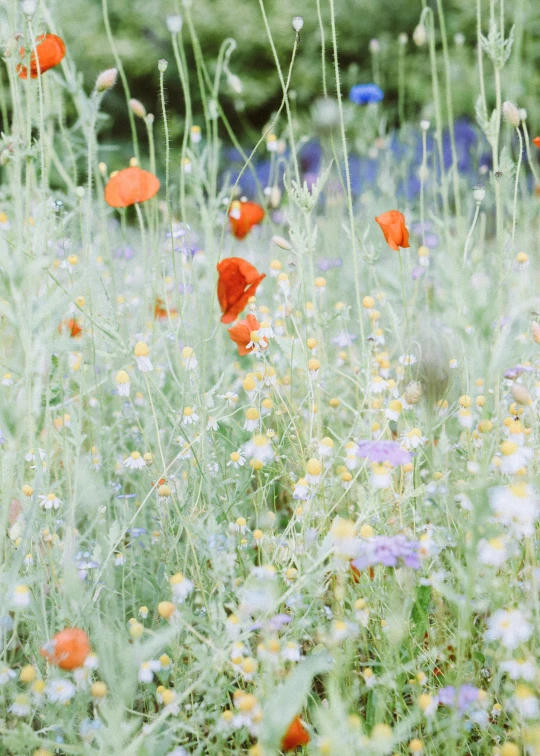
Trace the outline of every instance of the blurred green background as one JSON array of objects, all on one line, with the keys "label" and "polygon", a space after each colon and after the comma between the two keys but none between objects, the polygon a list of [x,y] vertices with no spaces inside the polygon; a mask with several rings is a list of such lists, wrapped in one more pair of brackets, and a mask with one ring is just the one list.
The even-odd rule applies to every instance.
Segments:
[{"label": "blurred green background", "polygon": [[[416,46],[411,37],[422,12],[422,0],[335,0],[342,80],[347,91],[352,84],[372,81],[374,63],[380,71],[379,82],[386,94],[385,101],[390,122],[397,119],[398,59],[398,36],[403,33],[409,35],[405,51],[405,114],[408,119],[418,119],[426,102],[432,100],[427,47]],[[251,129],[259,132],[280,102],[281,91],[265,29],[258,0],[193,0],[191,13],[206,61],[211,69],[224,39],[231,36],[238,45],[230,60],[230,70],[241,80],[242,92],[238,95],[223,81],[222,103],[234,126],[241,127],[244,136]],[[183,98],[166,23],[167,15],[179,13],[185,17],[185,8],[172,0],[108,0],[111,26],[134,96],[142,101],[149,112],[159,113],[157,61],[162,57],[169,61],[166,80],[173,138],[182,131]],[[297,113],[302,114],[322,91],[321,58],[321,39],[316,0],[265,0],[265,6],[282,67],[288,67],[294,38],[291,20],[296,14],[304,17],[304,26],[292,80]],[[70,0],[52,3],[52,11],[89,90],[100,71],[115,64],[105,33],[101,0]],[[537,94],[540,89],[540,3],[536,0],[515,0],[507,5],[508,28],[515,23],[515,53],[503,83],[504,98],[517,100],[520,106],[537,111]],[[476,3],[472,0],[443,0],[451,56],[455,116],[473,116],[478,87],[475,67],[476,23]],[[106,131],[118,138],[129,133],[122,90],[119,85],[108,97],[105,109],[113,116]],[[328,0],[319,0],[326,36],[326,62],[330,92],[334,92]],[[195,115],[200,109],[189,29],[184,21],[182,33],[190,63]],[[376,62],[369,46],[372,39],[378,40],[380,47]],[[483,0],[486,32],[489,9],[489,0]]]}]

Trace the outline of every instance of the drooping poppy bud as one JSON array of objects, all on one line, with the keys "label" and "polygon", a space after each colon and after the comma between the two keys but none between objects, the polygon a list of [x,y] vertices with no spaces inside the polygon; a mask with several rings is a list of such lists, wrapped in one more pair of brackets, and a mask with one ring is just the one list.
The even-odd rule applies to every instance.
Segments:
[{"label": "drooping poppy bud", "polygon": [[55,665],[64,670],[72,670],[82,666],[91,650],[90,643],[87,634],[82,630],[78,628],[66,628],[55,635],[50,642],[44,644],[40,652],[42,656],[46,658],[48,662]]},{"label": "drooping poppy bud", "polygon": [[537,137],[532,140],[533,144],[535,144],[536,147],[540,148],[540,137]]},{"label": "drooping poppy bud", "polygon": [[218,300],[223,314],[221,319],[222,323],[230,323],[234,321],[246,306],[250,297],[254,295],[259,284],[265,278],[265,274],[260,274],[254,266],[242,258],[232,257],[220,261],[217,266],[219,276],[217,290]]},{"label": "drooping poppy bud", "polygon": [[264,209],[257,203],[247,201],[245,202],[234,201],[231,205],[229,211],[229,221],[233,235],[238,239],[243,239],[249,232],[253,226],[261,223],[265,215]]},{"label": "drooping poppy bud", "polygon": [[302,723],[299,717],[296,717],[289,726],[281,742],[281,750],[286,751],[284,752],[292,751],[301,746],[306,745],[310,742],[310,737],[308,732]]},{"label": "drooping poppy bud", "polygon": [[[66,46],[63,40],[56,35],[50,34],[44,34],[36,38],[36,47],[32,52],[30,58],[30,78],[34,79],[38,77],[38,63],[39,65],[39,73],[43,74],[48,70],[58,65],[65,56]],[[17,65],[17,73],[20,79],[28,79],[28,70],[26,66],[21,63]],[[26,50],[23,46],[19,51],[21,58],[24,58]]]},{"label": "drooping poppy bud", "polygon": [[120,208],[128,207],[137,203],[142,203],[154,197],[160,187],[160,181],[155,175],[136,166],[132,166],[117,173],[110,179],[105,188],[105,200],[111,207]]},{"label": "drooping poppy bud", "polygon": [[381,228],[389,246],[397,252],[400,247],[405,248],[409,248],[409,232],[405,224],[405,220],[404,216],[400,211],[394,210],[390,210],[374,218]]},{"label": "drooping poppy bud", "polygon": [[78,337],[82,334],[82,328],[76,318],[70,318],[64,321],[58,325],[58,331],[61,333],[63,329],[67,330],[72,339]]}]

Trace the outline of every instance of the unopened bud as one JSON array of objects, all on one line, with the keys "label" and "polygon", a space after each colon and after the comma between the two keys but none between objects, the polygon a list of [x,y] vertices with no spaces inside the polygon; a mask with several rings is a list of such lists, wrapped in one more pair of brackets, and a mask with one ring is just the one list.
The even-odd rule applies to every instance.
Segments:
[{"label": "unopened bud", "polygon": [[424,24],[418,24],[413,33],[413,40],[415,44],[419,47],[423,46],[427,40],[427,30]]},{"label": "unopened bud", "polygon": [[183,22],[183,17],[177,13],[176,15],[172,15],[167,17],[166,22],[168,30],[171,34],[178,34],[182,30]]},{"label": "unopened bud", "polygon": [[96,91],[101,92],[107,91],[113,87],[116,83],[118,72],[117,68],[111,68],[106,70],[99,74],[97,78],[95,87]]},{"label": "unopened bud", "polygon": [[143,104],[138,100],[133,98],[128,102],[129,107],[134,115],[142,119],[146,116],[146,110]]},{"label": "unopened bud", "polygon": [[164,73],[167,70],[168,64],[167,60],[161,58],[158,62],[158,69],[160,73]]},{"label": "unopened bud", "polygon": [[294,16],[292,23],[294,30],[298,33],[300,32],[303,27],[304,23],[304,19],[300,16],[296,16],[295,18]]},{"label": "unopened bud", "polygon": [[533,321],[531,324],[531,333],[532,337],[535,342],[535,343],[540,344],[540,325],[537,321]]},{"label": "unopened bud", "polygon": [[514,399],[518,404],[526,406],[530,405],[532,401],[530,394],[527,388],[522,384],[518,383],[514,383],[511,388],[511,392]]},{"label": "unopened bud", "polygon": [[412,405],[417,404],[422,396],[422,388],[421,384],[417,381],[412,381],[407,387],[404,394],[404,397],[408,405]]},{"label": "unopened bud", "polygon": [[504,101],[502,108],[503,116],[508,123],[515,128],[519,127],[520,123],[520,118],[519,111],[516,105],[509,101]]},{"label": "unopened bud", "polygon": [[485,188],[481,186],[475,186],[473,189],[473,196],[474,200],[478,203],[480,203],[484,200],[485,196]]},{"label": "unopened bud", "polygon": [[404,47],[407,44],[408,40],[408,35],[405,33],[400,33],[398,37],[398,41],[400,45]]},{"label": "unopened bud", "polygon": [[427,132],[429,130],[430,126],[430,121],[426,119],[424,119],[420,121],[420,126],[422,130],[423,131]]},{"label": "unopened bud", "polygon": [[26,16],[30,17],[34,15],[36,10],[36,4],[35,0],[22,0],[21,5],[21,10]]},{"label": "unopened bud", "polygon": [[284,250],[291,250],[292,247],[288,241],[282,237],[275,234],[272,238],[273,243],[280,248]]}]

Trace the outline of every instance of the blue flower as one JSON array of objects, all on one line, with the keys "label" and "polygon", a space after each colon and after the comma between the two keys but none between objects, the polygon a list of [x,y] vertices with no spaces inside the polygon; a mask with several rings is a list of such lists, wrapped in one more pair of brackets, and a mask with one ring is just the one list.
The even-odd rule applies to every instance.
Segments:
[{"label": "blue flower", "polygon": [[352,87],[349,94],[349,99],[356,104],[361,105],[381,102],[380,101],[384,98],[384,93],[378,85],[374,84],[360,84]]}]

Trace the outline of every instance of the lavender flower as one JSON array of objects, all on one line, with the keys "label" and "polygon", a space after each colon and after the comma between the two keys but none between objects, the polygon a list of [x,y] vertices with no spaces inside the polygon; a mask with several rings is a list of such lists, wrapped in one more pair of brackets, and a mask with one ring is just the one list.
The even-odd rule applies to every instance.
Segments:
[{"label": "lavender flower", "polygon": [[359,458],[368,458],[370,462],[381,463],[388,462],[394,466],[404,465],[412,461],[412,457],[410,453],[394,441],[382,440],[363,440],[357,443],[356,453]]},{"label": "lavender flower", "polygon": [[334,268],[342,266],[342,258],[338,257],[336,258],[323,258],[317,262],[317,266],[321,272],[326,272]]},{"label": "lavender flower", "polygon": [[465,713],[475,703],[479,700],[479,689],[471,684],[463,684],[457,689],[453,686],[447,686],[438,690],[437,699],[440,704],[453,707],[461,713]]},{"label": "lavender flower", "polygon": [[505,372],[504,377],[508,379],[513,380],[523,373],[529,373],[535,371],[532,367],[519,364],[518,364]]},{"label": "lavender flower", "polygon": [[376,536],[361,544],[359,555],[352,561],[352,565],[360,571],[377,564],[392,567],[397,567],[400,559],[406,567],[419,570],[421,563],[418,552],[419,544],[415,541],[410,541],[403,534],[394,536]]}]

